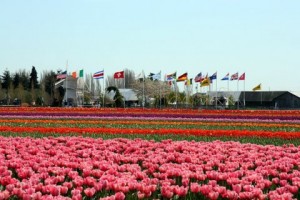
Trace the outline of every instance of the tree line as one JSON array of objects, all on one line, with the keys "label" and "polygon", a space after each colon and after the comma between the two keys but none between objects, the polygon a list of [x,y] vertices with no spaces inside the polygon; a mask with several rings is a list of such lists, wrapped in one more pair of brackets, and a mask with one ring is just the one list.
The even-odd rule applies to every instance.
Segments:
[{"label": "tree line", "polygon": [[[36,67],[32,66],[31,71],[22,70],[12,73],[6,69],[0,77],[0,105],[17,105],[52,106],[63,106],[63,98],[66,90],[61,86],[55,88],[55,83],[58,81],[57,76],[62,70],[52,71],[54,70],[40,72],[40,77],[38,77],[38,73]],[[116,89],[123,88],[129,88],[134,90],[139,100],[140,104],[144,102],[146,106],[151,104],[156,107],[177,103],[178,104],[193,103],[197,103],[198,100],[192,99],[192,96],[187,91],[179,92],[176,84],[175,87],[171,87],[167,82],[158,80],[153,80],[151,76],[147,76],[143,79],[136,79],[134,71],[125,68],[125,79],[114,79],[113,76],[106,76],[105,85],[101,82],[92,78],[92,74],[85,74],[84,93],[84,103],[88,104],[95,101],[103,102],[104,97],[106,102],[106,97],[102,95],[107,88],[115,87]]]}]

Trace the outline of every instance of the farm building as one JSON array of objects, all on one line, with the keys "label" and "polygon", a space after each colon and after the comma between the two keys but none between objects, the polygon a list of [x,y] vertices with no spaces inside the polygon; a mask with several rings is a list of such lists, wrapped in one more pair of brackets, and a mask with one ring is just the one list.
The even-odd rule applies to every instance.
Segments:
[{"label": "farm building", "polygon": [[250,91],[230,92],[226,92],[220,91],[222,92],[209,92],[207,93],[213,100],[217,95],[218,99],[223,97],[223,98],[227,99],[227,105],[233,104],[239,106],[244,106],[250,108],[266,108],[271,109],[269,108],[278,109],[300,109],[300,97],[288,91]]}]

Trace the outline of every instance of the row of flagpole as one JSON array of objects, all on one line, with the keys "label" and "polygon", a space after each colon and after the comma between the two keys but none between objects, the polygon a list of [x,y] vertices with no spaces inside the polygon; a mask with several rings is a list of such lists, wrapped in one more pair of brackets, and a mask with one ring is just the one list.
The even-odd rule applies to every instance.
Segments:
[{"label": "row of flagpole", "polygon": [[[174,83],[185,81],[185,84],[189,83],[191,86],[193,78],[188,79],[188,74],[187,72],[177,77],[177,72],[173,72],[175,73],[167,74],[165,76],[165,81],[167,81],[172,87],[172,84],[175,91],[175,97],[176,107],[177,105],[177,84],[175,85]],[[210,86],[209,87],[209,91],[211,88],[211,84],[213,84],[213,80],[216,80],[216,107],[217,105],[217,91],[218,93],[217,84],[217,72],[210,76],[208,76],[208,74],[204,77],[201,72],[194,78],[195,83],[200,83],[200,87]],[[228,73],[220,80],[226,80],[228,81],[227,86],[228,92],[229,90],[229,80],[232,81],[237,80],[237,91],[239,91],[239,81],[244,81],[244,92],[245,90],[245,73],[238,77],[238,73],[233,73],[229,79],[229,73]],[[124,89],[125,87],[125,70],[121,71],[115,72],[113,78],[116,79],[124,79]],[[104,70],[103,70],[93,74],[93,78],[96,79],[103,79],[103,90],[104,90],[104,74]],[[151,72],[149,76],[148,74],[148,78],[152,78],[152,80],[161,80],[161,70],[160,72],[156,74]],[[67,69],[66,71],[61,73],[57,75],[57,78],[65,78],[67,75]],[[142,101],[143,107],[145,104],[145,84],[143,80],[143,103]],[[143,70],[136,78],[137,79],[143,78],[144,79],[146,78]],[[252,91],[261,90],[261,84],[260,84],[252,89],[254,90]],[[79,77],[84,79],[83,76],[83,69],[79,71]],[[77,74],[76,72],[72,72],[72,77],[77,78]],[[104,95],[105,91],[104,91],[103,92],[103,105],[104,103]],[[245,91],[244,93],[244,106],[245,104]],[[83,94],[84,92],[84,85],[83,87]],[[68,66],[68,61],[67,63],[67,68]],[[66,84],[67,86],[67,82],[66,80]],[[62,76],[65,75],[64,77]],[[198,93],[198,88],[197,91]],[[66,95],[67,97],[67,92]]]}]

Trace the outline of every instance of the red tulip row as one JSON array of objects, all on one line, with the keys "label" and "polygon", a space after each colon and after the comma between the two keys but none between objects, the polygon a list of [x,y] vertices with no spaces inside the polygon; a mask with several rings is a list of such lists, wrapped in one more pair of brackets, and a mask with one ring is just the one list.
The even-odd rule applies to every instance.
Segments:
[{"label": "red tulip row", "polygon": [[67,127],[26,127],[28,126],[22,127],[0,126],[0,132],[25,133],[34,133],[49,134],[58,133],[63,135],[72,134],[82,134],[86,135],[93,134],[124,134],[149,135],[153,134],[158,135],[167,135],[171,134],[176,135],[210,136],[217,137],[221,137],[225,136],[230,137],[254,137],[271,138],[294,139],[300,139],[300,132],[291,132],[277,131],[279,132],[267,131],[231,130],[211,130],[189,129],[170,129],[150,129],[128,128],[99,128],[93,127],[89,128]]}]

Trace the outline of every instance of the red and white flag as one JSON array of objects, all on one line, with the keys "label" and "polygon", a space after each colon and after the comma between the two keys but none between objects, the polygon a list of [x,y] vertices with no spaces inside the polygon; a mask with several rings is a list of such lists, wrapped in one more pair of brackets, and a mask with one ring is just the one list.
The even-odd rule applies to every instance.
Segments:
[{"label": "red and white flag", "polygon": [[245,80],[245,73],[243,73],[239,78],[238,80]]},{"label": "red and white flag", "polygon": [[97,72],[93,74],[93,78],[97,79],[101,79],[104,78],[104,70]]},{"label": "red and white flag", "polygon": [[124,78],[124,71],[119,71],[121,72],[115,72],[114,74],[114,78],[117,79]]}]

